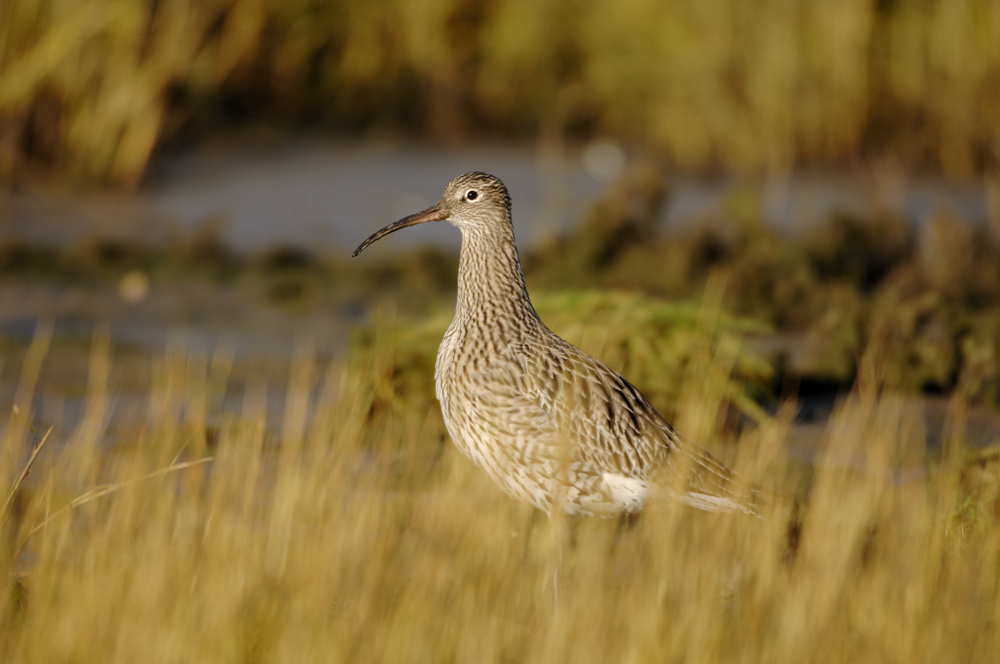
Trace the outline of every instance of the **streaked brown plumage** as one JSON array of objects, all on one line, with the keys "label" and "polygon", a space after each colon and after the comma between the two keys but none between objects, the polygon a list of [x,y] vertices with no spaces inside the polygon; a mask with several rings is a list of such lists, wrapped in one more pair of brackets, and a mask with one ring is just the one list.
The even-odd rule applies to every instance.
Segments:
[{"label": "streaked brown plumage", "polygon": [[681,437],[631,384],[611,369],[554,334],[540,321],[529,299],[514,239],[508,191],[499,178],[473,171],[451,180],[437,205],[393,223],[372,235],[354,252],[355,257],[371,243],[396,230],[423,222],[447,220],[463,232],[456,314],[440,346],[435,370],[436,390],[448,432],[461,452],[490,476],[504,492],[548,512],[560,507],[569,513],[605,516],[635,511],[658,496],[677,499],[705,510],[752,512],[749,493],[726,466]]}]

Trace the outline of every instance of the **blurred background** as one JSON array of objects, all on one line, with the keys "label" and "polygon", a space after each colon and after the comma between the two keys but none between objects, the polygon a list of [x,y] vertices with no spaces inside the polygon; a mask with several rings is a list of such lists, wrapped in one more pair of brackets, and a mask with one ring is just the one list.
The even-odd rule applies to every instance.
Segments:
[{"label": "blurred background", "polygon": [[350,355],[381,310],[402,328],[452,307],[460,234],[445,224],[398,234],[351,262],[348,252],[372,231],[436,200],[450,178],[470,169],[501,176],[512,192],[517,235],[532,294],[594,289],[643,294],[651,302],[700,300],[710,274],[723,275],[723,309],[758,325],[748,343],[772,370],[757,375],[756,402],[769,410],[782,394],[799,394],[821,420],[835,397],[855,381],[859,357],[873,339],[885,344],[884,379],[891,388],[931,399],[959,392],[977,407],[970,436],[986,443],[1000,431],[994,410],[1000,394],[1000,6],[996,0],[705,1],[459,0],[7,0],[0,8],[0,337],[7,350],[0,390],[14,400],[24,356],[41,320],[69,358],[43,373],[43,392],[85,380],[85,353],[95,329],[108,334],[124,357],[179,342],[194,352],[211,353],[224,342],[246,361],[286,360],[296,338],[307,335],[330,357]]}]

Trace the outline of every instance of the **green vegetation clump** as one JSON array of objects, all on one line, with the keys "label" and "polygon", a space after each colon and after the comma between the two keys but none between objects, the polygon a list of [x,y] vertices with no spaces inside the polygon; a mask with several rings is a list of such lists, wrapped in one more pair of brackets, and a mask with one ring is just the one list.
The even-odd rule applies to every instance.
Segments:
[{"label": "green vegetation clump", "polygon": [[[685,377],[691,377],[698,357],[724,355],[725,371],[701,374],[698,379],[704,389],[720,395],[738,413],[758,422],[766,417],[760,403],[767,398],[772,376],[771,366],[743,342],[746,337],[771,332],[766,324],[721,313],[708,302],[704,306],[693,302],[669,303],[630,292],[564,291],[534,295],[532,302],[543,321],[556,333],[625,375],[668,418],[679,411]],[[391,325],[387,320],[358,332],[355,341],[357,348],[369,352],[390,349],[376,369],[385,379],[386,393],[376,393],[372,409],[389,408],[397,412],[435,409],[433,374],[437,348],[453,316],[453,310],[442,308],[418,323],[408,321]]]},{"label": "green vegetation clump", "polygon": [[578,230],[534,249],[525,259],[529,286],[556,290],[583,283],[591,288],[637,290],[670,300],[698,296],[713,271],[726,275],[723,307],[737,315],[763,321],[779,332],[766,354],[780,373],[848,384],[856,377],[863,349],[874,343],[886,346],[884,384],[900,391],[960,391],[971,399],[996,404],[1000,398],[1000,248],[1000,237],[987,226],[977,226],[938,211],[922,227],[897,217],[879,214],[867,219],[836,212],[815,229],[797,235],[779,232],[766,224],[753,189],[734,187],[720,213],[704,217],[690,229],[656,233],[654,225],[668,196],[667,177],[647,163],[622,177],[592,209]]},{"label": "green vegetation clump", "polygon": [[280,127],[325,126],[342,132],[385,131],[452,140],[485,133],[547,139],[608,135],[643,146],[685,168],[787,169],[799,163],[844,162],[863,152],[892,152],[906,164],[965,175],[997,164],[1000,142],[995,113],[1000,100],[1000,18],[993,0],[786,2],[624,0],[608,4],[576,0],[502,0],[485,4],[471,0],[285,0],[8,0],[0,10],[0,179],[17,182],[37,176],[80,182],[138,183],[154,150],[200,137],[220,126],[252,121]]}]

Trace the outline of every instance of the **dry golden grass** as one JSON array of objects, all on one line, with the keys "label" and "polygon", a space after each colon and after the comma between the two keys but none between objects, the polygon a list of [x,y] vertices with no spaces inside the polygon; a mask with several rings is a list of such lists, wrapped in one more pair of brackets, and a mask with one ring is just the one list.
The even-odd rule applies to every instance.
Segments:
[{"label": "dry golden grass", "polygon": [[560,140],[564,135],[610,134],[638,143],[688,168],[786,169],[802,162],[850,161],[861,150],[891,152],[909,165],[966,175],[1000,160],[1000,135],[995,115],[1000,101],[1000,4],[994,0],[897,1],[707,0],[588,2],[577,0],[504,0],[487,5],[469,0],[361,0],[325,3],[308,0],[10,0],[0,6],[0,178],[19,179],[28,168],[81,179],[135,184],[157,142],[180,133],[193,136],[216,123],[249,117],[297,127],[303,121],[345,129],[388,128],[453,140],[487,130]]},{"label": "dry golden grass", "polygon": [[[264,379],[248,380],[240,412],[215,412],[233,360],[225,351],[209,363],[176,351],[157,361],[142,423],[108,443],[107,422],[116,387],[108,383],[109,345],[99,339],[94,344],[86,415],[73,431],[55,430],[20,492],[0,546],[0,657],[5,662],[372,662],[642,662],[649,661],[748,662],[993,662],[1000,649],[1000,536],[997,467],[985,456],[971,469],[960,462],[961,403],[956,402],[950,450],[925,478],[902,481],[895,471],[901,459],[924,452],[920,418],[877,389],[877,354],[867,356],[858,389],[839,406],[807,493],[791,490],[783,448],[789,411],[742,435],[734,463],[745,474],[778,491],[761,518],[708,514],[682,508],[643,514],[632,527],[614,520],[574,520],[571,542],[562,555],[558,607],[549,584],[553,547],[546,518],[507,498],[452,448],[436,409],[372,408],[376,393],[391,391],[393,377],[376,370],[394,351],[390,343],[321,372],[306,343],[292,359],[281,422],[268,422]],[[719,398],[694,378],[727,362],[719,348],[693,361],[678,426],[714,440]],[[39,437],[20,420],[12,421],[0,487],[5,495]],[[76,496],[109,484],[117,490],[60,513]],[[210,456],[212,462],[156,474],[174,464]],[[34,347],[34,359],[42,362],[47,342],[43,333]],[[21,393],[20,412],[30,418],[30,394]]]}]

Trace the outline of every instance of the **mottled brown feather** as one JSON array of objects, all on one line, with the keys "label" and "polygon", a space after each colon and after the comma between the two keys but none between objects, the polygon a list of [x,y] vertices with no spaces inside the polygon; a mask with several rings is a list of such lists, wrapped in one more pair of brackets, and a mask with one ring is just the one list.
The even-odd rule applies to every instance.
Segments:
[{"label": "mottled brown feather", "polygon": [[463,233],[456,315],[440,346],[435,370],[436,390],[448,431],[459,450],[485,471],[504,492],[546,511],[560,508],[572,513],[607,516],[636,510],[658,497],[673,498],[708,510],[752,512],[752,493],[730,469],[693,444],[682,439],[636,388],[613,370],[552,333],[537,316],[526,289],[511,222],[509,194],[500,179],[478,171],[459,176],[449,184],[438,206]]}]

